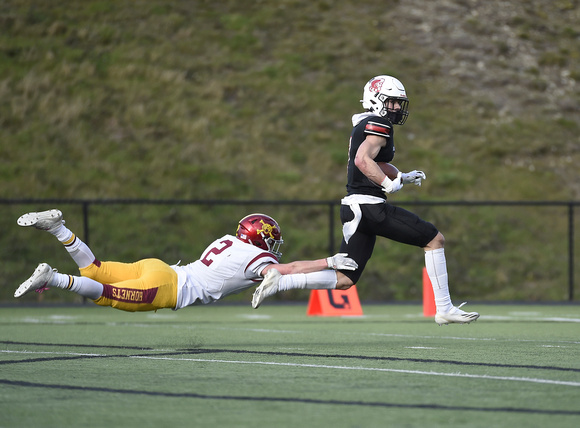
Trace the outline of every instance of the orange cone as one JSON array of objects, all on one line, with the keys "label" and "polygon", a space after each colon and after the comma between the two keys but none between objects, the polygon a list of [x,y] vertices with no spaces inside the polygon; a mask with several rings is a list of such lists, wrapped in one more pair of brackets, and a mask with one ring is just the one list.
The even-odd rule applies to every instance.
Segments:
[{"label": "orange cone", "polygon": [[423,268],[423,313],[425,317],[430,317],[436,315],[436,308],[433,288],[427,272],[426,268]]},{"label": "orange cone", "polygon": [[307,316],[362,316],[363,312],[355,285],[346,290],[312,290],[309,301],[307,312]]}]

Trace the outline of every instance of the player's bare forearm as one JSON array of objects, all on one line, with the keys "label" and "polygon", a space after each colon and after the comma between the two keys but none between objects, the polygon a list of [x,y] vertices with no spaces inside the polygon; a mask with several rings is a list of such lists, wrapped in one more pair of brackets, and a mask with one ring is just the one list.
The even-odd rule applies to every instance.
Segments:
[{"label": "player's bare forearm", "polygon": [[317,259],[319,260],[303,261],[295,261],[290,263],[280,264],[271,264],[264,268],[261,275],[265,275],[267,271],[273,268],[279,271],[282,275],[300,273],[306,273],[317,272],[328,268],[328,265],[326,259]]},{"label": "player's bare forearm", "polygon": [[357,167],[365,176],[378,185],[385,179],[385,175],[378,165],[375,161],[367,157],[355,160],[355,164]]},{"label": "player's bare forearm", "polygon": [[374,160],[381,148],[386,142],[385,138],[369,135],[361,145],[357,151],[354,161],[355,166],[367,177],[372,181],[379,185],[385,179],[385,174]]}]

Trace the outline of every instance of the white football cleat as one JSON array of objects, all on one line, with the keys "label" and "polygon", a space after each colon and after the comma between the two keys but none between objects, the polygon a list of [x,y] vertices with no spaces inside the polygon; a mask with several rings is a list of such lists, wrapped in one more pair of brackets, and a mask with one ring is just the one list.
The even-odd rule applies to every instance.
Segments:
[{"label": "white football cleat", "polygon": [[451,323],[468,324],[478,319],[480,315],[476,312],[466,312],[460,309],[464,305],[468,302],[464,302],[457,307],[453,307],[449,312],[441,314],[440,312],[435,315],[435,322],[440,326],[444,324],[446,325]]},{"label": "white football cleat", "polygon": [[270,269],[266,274],[263,281],[256,289],[253,295],[252,302],[252,308],[257,309],[263,301],[266,298],[277,293],[279,281],[282,275],[275,269]]},{"label": "white football cleat", "polygon": [[41,292],[45,290],[57,269],[53,269],[46,263],[42,263],[37,266],[34,272],[26,281],[21,284],[14,294],[14,297],[18,298],[32,291],[37,291]]},{"label": "white football cleat", "polygon": [[17,223],[20,226],[27,227],[32,226],[39,230],[50,231],[65,223],[61,211],[56,209],[39,212],[32,212],[24,214],[18,218]]}]

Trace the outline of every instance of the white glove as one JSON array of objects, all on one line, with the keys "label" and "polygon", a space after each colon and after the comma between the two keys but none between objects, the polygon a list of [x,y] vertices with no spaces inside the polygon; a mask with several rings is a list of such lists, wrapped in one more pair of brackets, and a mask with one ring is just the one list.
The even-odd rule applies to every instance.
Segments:
[{"label": "white glove", "polygon": [[347,257],[347,253],[338,253],[333,256],[326,259],[328,268],[336,270],[355,270],[358,268],[358,264],[352,259]]},{"label": "white glove", "polygon": [[383,181],[382,180],[381,186],[384,192],[390,194],[390,193],[394,193],[400,190],[403,186],[402,178],[402,174],[403,173],[399,172],[396,179],[392,180],[387,176]]},{"label": "white glove", "polygon": [[426,175],[423,171],[413,170],[413,171],[406,173],[402,173],[401,179],[403,184],[414,184],[418,186],[421,186],[421,180],[422,180],[426,179]]}]

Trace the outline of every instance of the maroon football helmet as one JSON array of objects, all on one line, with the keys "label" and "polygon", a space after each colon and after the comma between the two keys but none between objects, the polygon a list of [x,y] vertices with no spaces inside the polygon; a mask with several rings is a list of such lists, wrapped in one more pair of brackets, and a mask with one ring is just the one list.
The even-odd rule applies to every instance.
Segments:
[{"label": "maroon football helmet", "polygon": [[240,220],[237,229],[236,236],[242,241],[268,251],[275,255],[279,260],[282,254],[279,250],[283,242],[279,225],[273,218],[264,214],[256,213],[247,216]]}]

